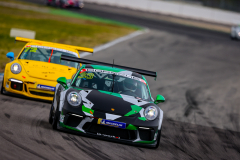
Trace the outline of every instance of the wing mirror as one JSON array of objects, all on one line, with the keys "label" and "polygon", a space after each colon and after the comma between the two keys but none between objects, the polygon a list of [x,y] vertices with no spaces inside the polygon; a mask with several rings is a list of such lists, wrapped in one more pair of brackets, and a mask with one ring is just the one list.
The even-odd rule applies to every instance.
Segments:
[{"label": "wing mirror", "polygon": [[58,83],[61,84],[66,90],[68,88],[67,83],[67,79],[64,77],[59,77],[57,80]]},{"label": "wing mirror", "polygon": [[12,62],[14,59],[14,53],[12,52],[8,52],[6,55],[8,59],[9,57]]},{"label": "wing mirror", "polygon": [[157,95],[156,100],[153,102],[156,104],[160,103],[165,102],[165,98],[161,95]]}]

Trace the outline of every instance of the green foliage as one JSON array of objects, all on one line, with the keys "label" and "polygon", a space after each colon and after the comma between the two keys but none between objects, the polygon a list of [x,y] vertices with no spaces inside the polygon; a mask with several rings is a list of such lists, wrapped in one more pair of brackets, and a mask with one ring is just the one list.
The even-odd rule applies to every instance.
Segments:
[{"label": "green foliage", "polygon": [[0,72],[4,70],[2,69],[9,60],[5,57],[6,53],[11,51],[15,53],[15,57],[19,52],[25,43],[17,42],[15,44],[14,38],[9,37],[11,28],[16,28],[36,31],[36,39],[67,44],[85,47],[93,47],[110,41],[130,33],[134,31],[135,29],[117,25],[112,24],[108,24],[75,18],[50,14],[24,10],[16,9],[5,7],[0,6],[0,44]]}]

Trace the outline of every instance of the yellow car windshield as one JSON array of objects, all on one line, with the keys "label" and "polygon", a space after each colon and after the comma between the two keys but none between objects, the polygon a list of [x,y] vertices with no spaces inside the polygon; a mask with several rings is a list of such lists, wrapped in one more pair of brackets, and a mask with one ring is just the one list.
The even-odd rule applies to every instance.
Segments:
[{"label": "yellow car windshield", "polygon": [[79,64],[75,62],[71,62],[62,60],[60,62],[60,60],[61,55],[71,56],[73,57],[77,57],[77,53],[62,49],[49,47],[41,46],[26,46],[19,58],[19,59],[23,59],[30,60],[46,62],[53,63],[57,64],[64,65],[71,67],[77,68]]}]

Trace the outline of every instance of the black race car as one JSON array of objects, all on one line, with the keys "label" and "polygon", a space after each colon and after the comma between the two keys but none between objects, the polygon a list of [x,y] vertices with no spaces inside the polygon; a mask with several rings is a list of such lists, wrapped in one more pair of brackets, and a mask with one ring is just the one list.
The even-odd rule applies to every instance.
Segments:
[{"label": "black race car", "polygon": [[156,72],[149,71],[121,66],[79,58],[75,58],[66,56],[62,56],[61,59],[80,63],[84,64],[73,77],[70,81],[64,77],[60,77],[57,81],[58,83],[55,90],[55,94],[49,116],[49,123],[52,124],[53,129],[69,131],[85,135],[126,143],[139,145],[156,148],[159,146],[163,116],[163,112],[157,105],[158,103],[166,101],[162,95],[157,95],[155,102],[151,96],[149,87],[144,75],[156,77]]}]

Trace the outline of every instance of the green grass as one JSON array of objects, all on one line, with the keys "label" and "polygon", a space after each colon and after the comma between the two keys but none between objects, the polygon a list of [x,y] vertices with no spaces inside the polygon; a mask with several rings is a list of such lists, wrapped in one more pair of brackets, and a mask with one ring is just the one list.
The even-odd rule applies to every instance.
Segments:
[{"label": "green grass", "polygon": [[36,31],[36,35],[35,39],[48,41],[61,43],[86,47],[94,47],[101,44],[105,43],[130,33],[136,30],[136,27],[123,25],[120,22],[119,24],[115,23],[101,22],[93,19],[89,21],[85,15],[84,18],[65,15],[58,15],[49,13],[42,13],[31,11],[16,9],[5,7],[0,6],[0,57],[0,72],[3,71],[5,64],[10,61],[5,56],[7,52],[13,51],[17,55],[25,43],[19,42],[14,43],[14,38],[9,37],[11,28],[15,28],[31,30]]}]

